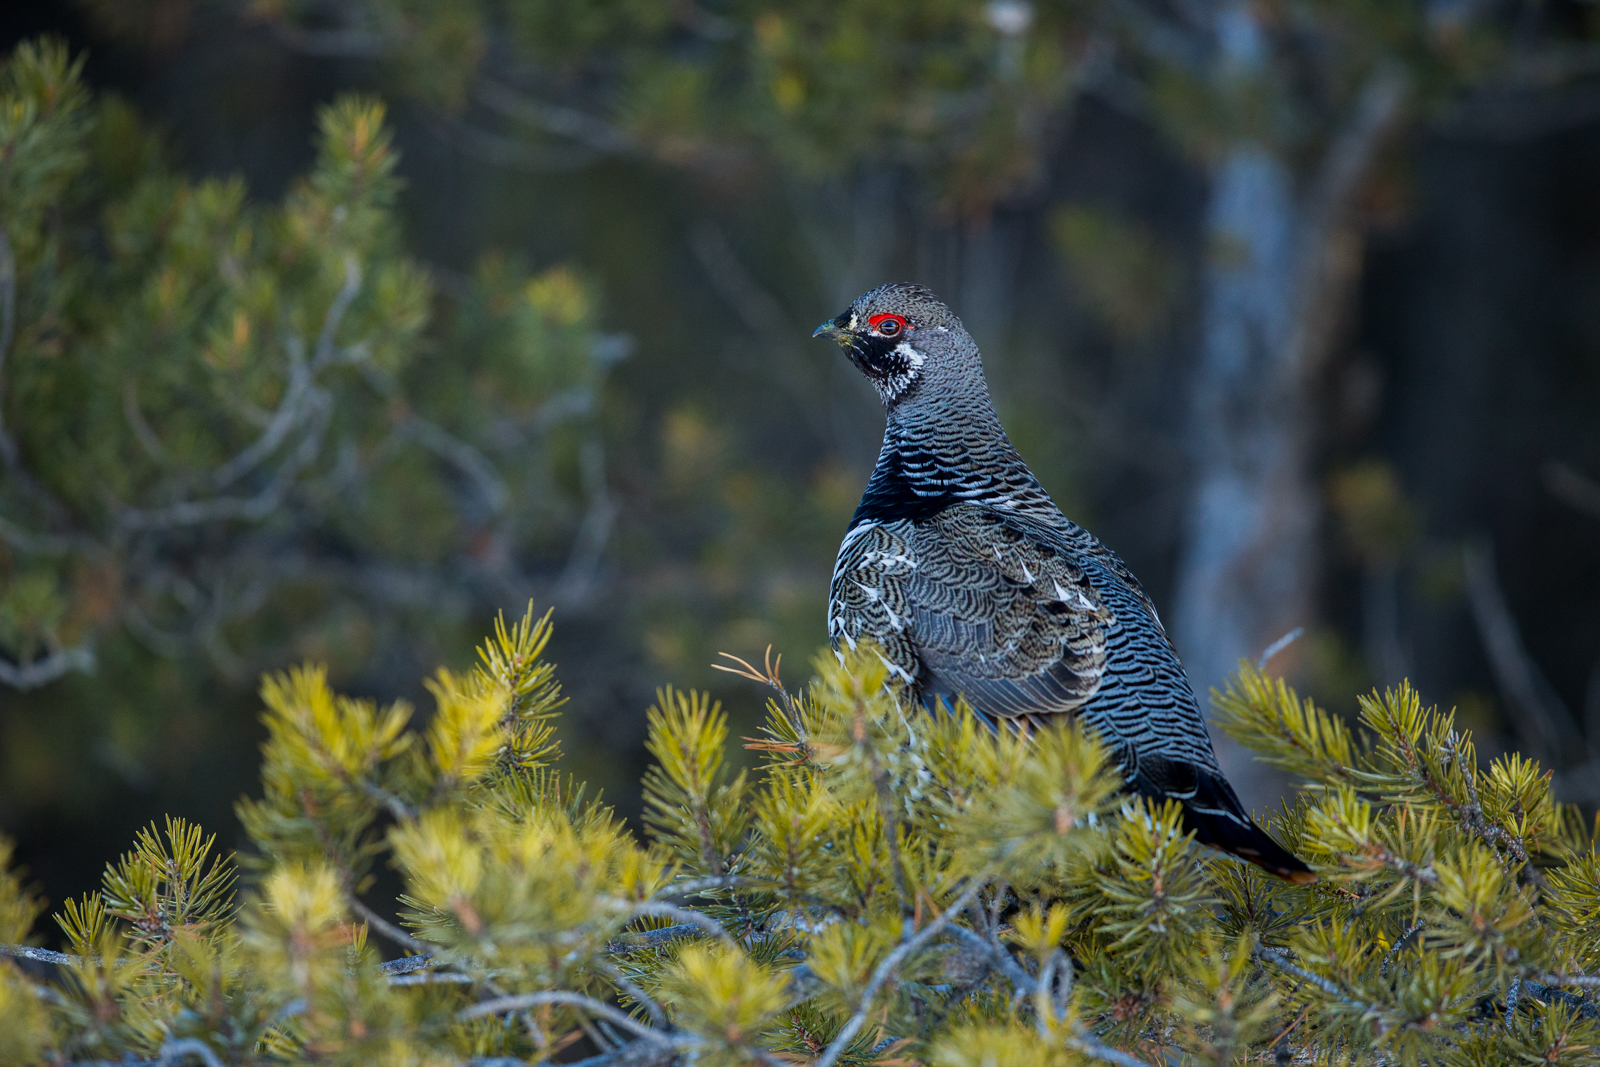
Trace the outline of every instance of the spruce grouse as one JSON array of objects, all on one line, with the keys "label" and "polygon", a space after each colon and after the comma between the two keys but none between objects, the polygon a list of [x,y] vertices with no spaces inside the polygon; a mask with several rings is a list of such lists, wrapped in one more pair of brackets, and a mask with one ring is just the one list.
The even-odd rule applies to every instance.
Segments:
[{"label": "spruce grouse", "polygon": [[1059,511],[1015,450],[992,407],[976,344],[956,316],[925,287],[892,283],[868,292],[814,333],[835,340],[881,395],[887,410],[887,428],[878,461],[839,550],[830,590],[829,635],[835,648],[869,638],[880,645],[892,671],[925,705],[962,696],[989,722],[1034,726],[1056,714],[1077,715],[1115,749],[1124,779],[1137,794],[1181,801],[1186,826],[1203,843],[1240,857],[1294,883],[1315,881],[1307,867],[1255,824],[1220,771],[1195,696],[1149,597],[1117,555]]}]

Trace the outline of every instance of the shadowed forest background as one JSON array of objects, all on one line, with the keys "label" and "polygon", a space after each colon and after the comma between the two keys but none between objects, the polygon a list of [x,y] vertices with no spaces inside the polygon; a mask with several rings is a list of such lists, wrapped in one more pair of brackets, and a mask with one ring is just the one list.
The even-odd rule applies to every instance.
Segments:
[{"label": "shadowed forest background", "polygon": [[[439,661],[462,667],[494,611],[553,606],[569,769],[636,814],[645,710],[659,684],[709,687],[753,733],[760,698],[709,669],[717,653],[781,651],[792,683],[825,638],[823,610],[834,552],[875,457],[883,416],[874,393],[812,327],[882,280],[920,281],[941,293],[977,337],[1007,430],[1062,508],[1123,556],[1152,593],[1200,690],[1295,626],[1306,632],[1271,664],[1335,711],[1354,712],[1350,694],[1407,677],[1476,732],[1487,755],[1514,746],[1555,769],[1562,799],[1600,801],[1600,5],[1588,3],[1139,3],[465,4],[146,1],[7,6],[4,51],[48,32],[66,43],[101,109],[88,159],[99,184],[35,209],[82,264],[123,258],[95,304],[29,300],[80,275],[35,273],[18,238],[0,411],[13,440],[0,493],[0,826],[54,902],[89,886],[136,829],[165,811],[238,836],[231,805],[256,780],[260,671],[319,660],[341,691],[433,707],[419,680]],[[213,230],[173,238],[188,204],[216,225],[293,199],[318,162],[319,110],[352,91],[385,101],[402,185],[323,275],[290,269],[235,307],[211,290]],[[326,380],[290,411],[292,338]],[[1236,760],[1229,770],[1249,802],[1269,803],[1277,786]],[[28,176],[6,175],[5,226],[18,230]],[[241,464],[277,411],[293,429]],[[116,234],[161,233],[156,251],[125,252]]]}]

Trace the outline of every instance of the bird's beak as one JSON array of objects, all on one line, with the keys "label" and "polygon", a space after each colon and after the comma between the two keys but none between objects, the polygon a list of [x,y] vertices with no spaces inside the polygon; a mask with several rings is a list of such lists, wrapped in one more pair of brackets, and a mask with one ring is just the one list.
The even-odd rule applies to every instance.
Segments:
[{"label": "bird's beak", "polygon": [[851,314],[848,311],[822,323],[813,333],[812,337],[826,337],[838,344],[842,348],[852,348],[856,342],[856,336],[848,330],[852,323]]}]

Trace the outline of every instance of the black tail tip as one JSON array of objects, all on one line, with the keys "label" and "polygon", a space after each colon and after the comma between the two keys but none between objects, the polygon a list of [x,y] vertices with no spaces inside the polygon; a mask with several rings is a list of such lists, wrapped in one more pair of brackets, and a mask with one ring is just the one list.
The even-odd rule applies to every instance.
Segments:
[{"label": "black tail tip", "polygon": [[1186,822],[1201,843],[1242,859],[1292,884],[1303,886],[1319,882],[1318,876],[1300,859],[1277,843],[1274,839],[1252,821],[1241,823],[1232,817],[1204,812],[1186,811]]}]

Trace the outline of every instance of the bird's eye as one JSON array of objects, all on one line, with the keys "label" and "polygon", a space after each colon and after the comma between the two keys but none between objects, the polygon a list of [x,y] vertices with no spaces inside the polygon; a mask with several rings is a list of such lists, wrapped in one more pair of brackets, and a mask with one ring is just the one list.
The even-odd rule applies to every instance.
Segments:
[{"label": "bird's eye", "polygon": [[906,325],[905,319],[899,315],[889,314],[883,314],[871,317],[869,323],[876,332],[885,337],[894,337],[901,333]]}]

